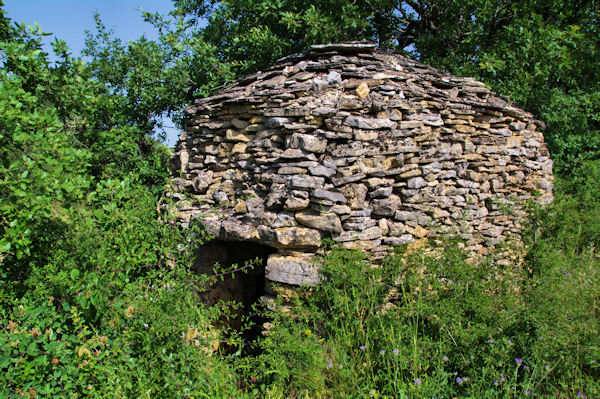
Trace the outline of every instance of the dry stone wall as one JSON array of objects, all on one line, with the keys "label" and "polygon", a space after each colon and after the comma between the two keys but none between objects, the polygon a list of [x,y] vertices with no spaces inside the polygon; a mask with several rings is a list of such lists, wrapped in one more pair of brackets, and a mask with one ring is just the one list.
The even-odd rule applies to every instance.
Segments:
[{"label": "dry stone wall", "polygon": [[185,225],[197,220],[221,241],[254,241],[278,249],[267,258],[266,279],[291,284],[314,283],[318,278],[312,258],[326,236],[348,248],[366,250],[377,260],[391,247],[448,233],[459,234],[466,239],[470,250],[482,253],[518,231],[523,202],[535,195],[543,204],[552,200],[552,164],[537,122],[532,115],[510,105],[474,79],[455,77],[398,55],[381,53],[371,44],[344,43],[314,46],[306,52],[281,59],[269,69],[247,76],[214,96],[199,100],[186,109],[185,126],[172,158],[172,188],[169,195],[177,201],[178,218]]}]

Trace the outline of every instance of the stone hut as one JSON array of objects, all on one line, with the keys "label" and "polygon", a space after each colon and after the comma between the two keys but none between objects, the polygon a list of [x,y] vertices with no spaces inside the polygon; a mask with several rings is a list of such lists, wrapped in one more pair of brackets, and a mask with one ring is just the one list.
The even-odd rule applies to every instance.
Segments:
[{"label": "stone hut", "polygon": [[[347,248],[365,250],[375,259],[381,259],[390,247],[450,233],[463,236],[470,250],[480,254],[519,231],[523,202],[534,197],[543,204],[552,200],[552,163],[539,128],[542,123],[494,94],[482,83],[473,79],[455,77],[399,55],[379,52],[373,44],[344,43],[312,46],[308,51],[282,58],[269,68],[245,77],[222,90],[219,94],[200,100],[185,109],[185,126],[172,157],[172,196],[182,225],[199,222],[215,237],[202,256],[205,268],[215,261],[229,262],[258,257],[266,259],[266,265],[248,285],[261,284],[257,279],[296,285],[318,281],[318,273],[312,259],[326,236]],[[231,290],[248,289],[239,285]]]}]

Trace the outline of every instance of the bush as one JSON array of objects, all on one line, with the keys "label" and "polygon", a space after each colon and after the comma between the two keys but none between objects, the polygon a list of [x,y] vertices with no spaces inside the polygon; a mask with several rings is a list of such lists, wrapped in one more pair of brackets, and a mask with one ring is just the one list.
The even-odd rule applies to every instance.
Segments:
[{"label": "bush", "polygon": [[532,277],[522,265],[501,266],[487,259],[474,262],[454,243],[446,243],[442,250],[399,251],[380,266],[370,265],[361,253],[332,248],[323,259],[322,273],[325,278],[318,286],[301,290],[280,300],[278,310],[273,316],[273,327],[262,344],[263,353],[254,360],[264,388],[275,386],[287,396],[346,397],[525,397],[531,395],[597,395],[598,337],[600,333],[597,315],[598,292],[597,257],[578,258],[567,276],[550,266]]}]

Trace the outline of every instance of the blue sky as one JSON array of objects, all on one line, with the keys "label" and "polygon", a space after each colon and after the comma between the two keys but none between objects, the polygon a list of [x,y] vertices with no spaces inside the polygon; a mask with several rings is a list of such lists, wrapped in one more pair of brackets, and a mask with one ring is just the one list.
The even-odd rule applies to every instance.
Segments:
[{"label": "blue sky", "polygon": [[[145,23],[136,9],[139,8],[148,11],[165,13],[172,9],[172,4],[170,0],[5,0],[4,9],[11,20],[18,22],[25,22],[32,25],[35,21],[40,25],[43,31],[51,33],[56,37],[65,40],[72,51],[72,55],[79,56],[84,44],[86,30],[95,31],[94,13],[99,13],[105,25],[115,31],[115,35],[125,41],[134,40],[144,34],[149,38],[156,38],[156,32],[150,25]],[[177,139],[178,131],[171,127],[167,132],[168,145],[173,146]],[[52,38],[45,40],[50,44]],[[169,120],[166,125],[173,125]]]}]

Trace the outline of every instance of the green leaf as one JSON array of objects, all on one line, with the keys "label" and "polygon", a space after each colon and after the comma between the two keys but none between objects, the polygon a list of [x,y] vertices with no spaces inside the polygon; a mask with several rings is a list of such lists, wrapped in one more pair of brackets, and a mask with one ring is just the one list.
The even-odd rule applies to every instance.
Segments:
[{"label": "green leaf", "polygon": [[31,356],[34,356],[38,354],[37,344],[35,343],[30,343],[27,348],[27,354]]},{"label": "green leaf", "polygon": [[80,271],[78,269],[74,269],[70,271],[70,276],[72,280],[76,280],[78,279],[80,275]]},{"label": "green leaf", "polygon": [[0,355],[0,370],[9,366],[11,362],[10,361],[10,356],[4,355]]},{"label": "green leaf", "polygon": [[2,238],[0,241],[0,252],[6,252],[10,251],[11,247],[11,242],[9,242],[6,238]]}]

